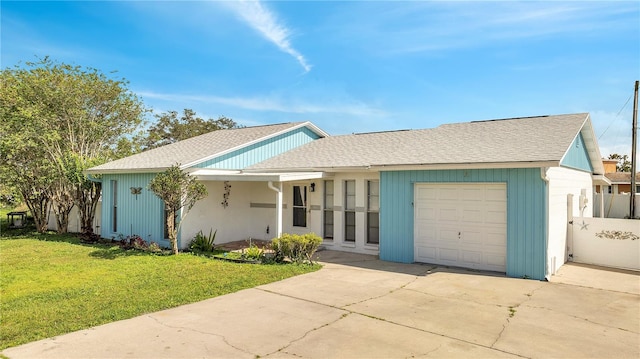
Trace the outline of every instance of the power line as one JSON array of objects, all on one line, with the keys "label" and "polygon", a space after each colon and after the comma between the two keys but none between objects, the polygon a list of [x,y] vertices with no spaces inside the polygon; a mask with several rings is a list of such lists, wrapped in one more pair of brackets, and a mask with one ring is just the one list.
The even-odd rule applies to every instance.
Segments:
[{"label": "power line", "polygon": [[610,123],[609,125],[604,131],[598,138],[598,140],[600,140],[602,136],[606,133],[611,126],[618,118],[620,114],[625,108],[629,102],[633,95],[632,93],[628,98],[625,103],[622,107],[618,112],[614,118]]}]

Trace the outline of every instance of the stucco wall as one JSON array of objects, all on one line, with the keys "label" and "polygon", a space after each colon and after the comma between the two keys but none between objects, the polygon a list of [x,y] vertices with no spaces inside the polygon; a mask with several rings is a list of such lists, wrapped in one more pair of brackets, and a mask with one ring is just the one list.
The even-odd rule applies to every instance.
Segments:
[{"label": "stucco wall", "polygon": [[[181,230],[182,246],[187,247],[192,239],[201,229],[203,233],[208,234],[210,230],[217,231],[216,244],[224,243],[251,238],[256,239],[271,239],[274,235],[276,219],[275,205],[276,199],[276,193],[269,189],[266,182],[227,182],[231,186],[229,190],[228,205],[226,209],[222,204],[225,187],[225,183],[220,181],[203,181],[208,191],[208,197],[197,202],[190,212],[186,214]],[[270,233],[265,233],[268,225]],[[271,208],[265,208],[268,204]]]},{"label": "stucco wall", "polygon": [[549,179],[549,211],[547,265],[547,270],[548,274],[553,274],[567,261],[568,257],[567,239],[568,233],[568,195],[573,194],[570,207],[573,216],[578,217],[581,215],[579,204],[579,200],[583,189],[587,199],[587,205],[583,212],[585,217],[590,217],[593,212],[593,190],[591,174],[586,172],[565,168],[558,167],[548,168],[547,175]]}]

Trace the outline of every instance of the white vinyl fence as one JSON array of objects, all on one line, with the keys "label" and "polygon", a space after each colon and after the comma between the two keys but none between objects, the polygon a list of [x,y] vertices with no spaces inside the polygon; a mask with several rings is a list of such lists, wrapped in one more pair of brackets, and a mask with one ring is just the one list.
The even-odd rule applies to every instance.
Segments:
[{"label": "white vinyl fence", "polygon": [[[69,215],[68,232],[73,233],[81,233],[81,225],[78,210],[76,206],[74,206]],[[101,201],[99,201],[96,208],[96,212],[94,218],[94,223],[93,227],[94,233],[98,234],[100,233],[101,211]],[[48,224],[48,230],[57,230],[57,224],[55,216],[51,209],[49,213]]]},{"label": "white vinyl fence", "polygon": [[570,236],[569,240],[570,252],[570,260],[581,263],[635,270],[640,270],[640,220],[633,219],[595,218],[575,217],[569,231]]},{"label": "white vinyl fence", "polygon": [[[612,194],[604,193],[603,211],[604,215],[603,218],[628,218],[630,206],[630,193],[620,194]],[[593,208],[594,210],[593,217],[600,217],[600,199],[603,194],[601,193],[594,193],[594,199]],[[640,194],[636,194],[635,196],[636,216],[638,216],[640,212]]]}]

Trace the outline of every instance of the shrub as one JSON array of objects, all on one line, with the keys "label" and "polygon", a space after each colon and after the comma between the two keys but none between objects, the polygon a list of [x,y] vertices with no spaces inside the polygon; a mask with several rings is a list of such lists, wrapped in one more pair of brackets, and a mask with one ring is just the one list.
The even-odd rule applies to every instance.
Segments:
[{"label": "shrub", "polygon": [[151,242],[148,247],[147,250],[150,252],[157,253],[162,252],[162,248],[160,247],[158,243],[154,242]]},{"label": "shrub", "polygon": [[282,262],[286,256],[294,263],[303,263],[306,261],[312,264],[313,263],[312,258],[322,242],[322,238],[313,233],[309,233],[302,235],[284,233],[279,237],[274,239],[271,244],[271,247],[274,251],[274,260],[278,262]]},{"label": "shrub", "polygon": [[247,248],[243,250],[243,255],[244,259],[253,260],[262,260],[264,252],[263,249],[260,248],[253,244],[252,244]]},{"label": "shrub", "polygon": [[217,229],[213,234],[211,229],[208,236],[205,236],[200,230],[192,240],[189,248],[193,251],[209,252],[213,252],[215,248],[214,242],[217,233]]}]

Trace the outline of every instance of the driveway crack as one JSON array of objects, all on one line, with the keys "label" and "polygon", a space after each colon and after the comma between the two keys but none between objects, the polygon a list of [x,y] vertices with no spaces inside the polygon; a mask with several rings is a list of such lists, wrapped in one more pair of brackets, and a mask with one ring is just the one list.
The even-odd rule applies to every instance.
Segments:
[{"label": "driveway crack", "polygon": [[169,325],[163,322],[159,319],[152,316],[153,315],[148,315],[147,317],[153,320],[160,325],[168,328],[177,329],[208,335],[214,336],[219,338],[227,345],[237,350],[251,355],[256,357],[256,354],[234,345],[229,342],[226,337],[220,334],[209,332],[198,330],[192,328],[180,326],[175,326]]},{"label": "driveway crack", "polygon": [[343,319],[351,314],[351,312],[350,312],[342,314],[339,318],[319,326],[311,329],[306,332],[301,336],[297,338],[292,340],[287,344],[281,348],[277,350],[267,354],[264,356],[268,356],[278,352],[284,352],[288,354],[295,355],[284,350],[289,347],[295,343],[303,339],[308,335],[313,332],[331,325]]}]

